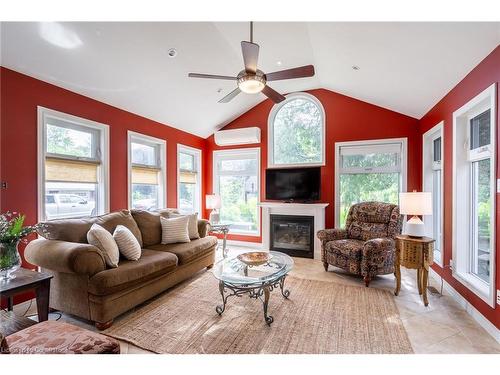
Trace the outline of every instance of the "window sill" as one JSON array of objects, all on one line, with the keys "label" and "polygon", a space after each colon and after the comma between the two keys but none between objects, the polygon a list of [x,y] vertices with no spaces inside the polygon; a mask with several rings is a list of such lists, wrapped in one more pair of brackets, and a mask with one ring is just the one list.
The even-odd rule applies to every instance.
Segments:
[{"label": "window sill", "polygon": [[476,277],[470,274],[461,272],[453,272],[452,275],[455,279],[461,283],[468,289],[490,306],[494,308],[495,306],[492,290],[490,286]]}]

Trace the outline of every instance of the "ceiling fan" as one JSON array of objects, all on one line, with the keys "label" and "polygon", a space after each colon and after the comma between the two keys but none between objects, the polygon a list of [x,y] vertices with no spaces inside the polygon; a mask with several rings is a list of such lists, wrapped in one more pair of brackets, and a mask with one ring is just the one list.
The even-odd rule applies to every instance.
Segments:
[{"label": "ceiling fan", "polygon": [[260,45],[253,43],[253,22],[250,22],[250,42],[246,41],[241,42],[242,51],[245,69],[238,73],[236,77],[195,73],[189,73],[187,77],[229,80],[234,80],[237,84],[237,88],[232,91],[220,100],[219,103],[228,103],[241,92],[252,94],[262,92],[269,98],[276,103],[283,101],[285,97],[267,85],[267,82],[274,81],[315,76],[314,65],[308,65],[300,67],[278,71],[266,74],[257,68],[257,64]]}]

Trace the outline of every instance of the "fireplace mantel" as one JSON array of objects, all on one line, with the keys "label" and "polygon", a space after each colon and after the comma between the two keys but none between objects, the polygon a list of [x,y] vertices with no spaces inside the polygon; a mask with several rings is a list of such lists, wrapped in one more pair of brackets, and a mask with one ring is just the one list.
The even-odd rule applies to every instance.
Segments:
[{"label": "fireplace mantel", "polygon": [[326,203],[293,203],[271,202],[261,202],[257,205],[262,208],[262,245],[265,250],[269,250],[270,244],[270,215],[275,214],[305,216],[314,216],[314,235],[315,239],[314,254],[314,259],[321,259],[320,253],[321,243],[316,237],[317,230],[325,229],[325,208],[330,204]]}]

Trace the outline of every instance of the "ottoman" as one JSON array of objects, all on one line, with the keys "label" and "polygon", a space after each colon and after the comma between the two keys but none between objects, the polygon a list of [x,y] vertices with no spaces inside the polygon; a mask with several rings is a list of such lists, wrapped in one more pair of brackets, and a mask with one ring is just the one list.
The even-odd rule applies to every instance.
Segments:
[{"label": "ottoman", "polygon": [[1,352],[13,354],[120,354],[120,346],[118,341],[107,336],[78,327],[67,323],[55,321],[44,321],[5,337]]}]

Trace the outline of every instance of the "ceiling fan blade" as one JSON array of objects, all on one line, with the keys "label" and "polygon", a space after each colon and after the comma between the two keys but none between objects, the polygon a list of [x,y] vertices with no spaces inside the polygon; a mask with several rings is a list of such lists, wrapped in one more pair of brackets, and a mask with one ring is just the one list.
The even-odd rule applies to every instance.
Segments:
[{"label": "ceiling fan blade", "polygon": [[232,91],[217,102],[221,103],[227,103],[229,102],[241,92],[241,90],[237,87],[236,89]]},{"label": "ceiling fan blade", "polygon": [[257,65],[259,52],[259,45],[246,41],[242,41],[241,44],[244,63],[245,67],[245,71],[248,73],[256,73],[257,69]]},{"label": "ceiling fan blade", "polygon": [[235,80],[238,78],[234,77],[219,75],[204,74],[198,73],[190,73],[189,72],[188,77],[195,78],[207,78],[212,79],[231,80]]},{"label": "ceiling fan blade", "polygon": [[262,93],[263,93],[274,102],[277,103],[279,103],[286,99],[285,97],[273,89],[266,85],[262,91]]},{"label": "ceiling fan blade", "polygon": [[266,81],[272,81],[290,79],[308,77],[314,76],[315,72],[313,65],[308,65],[304,66],[270,73],[266,75]]}]

